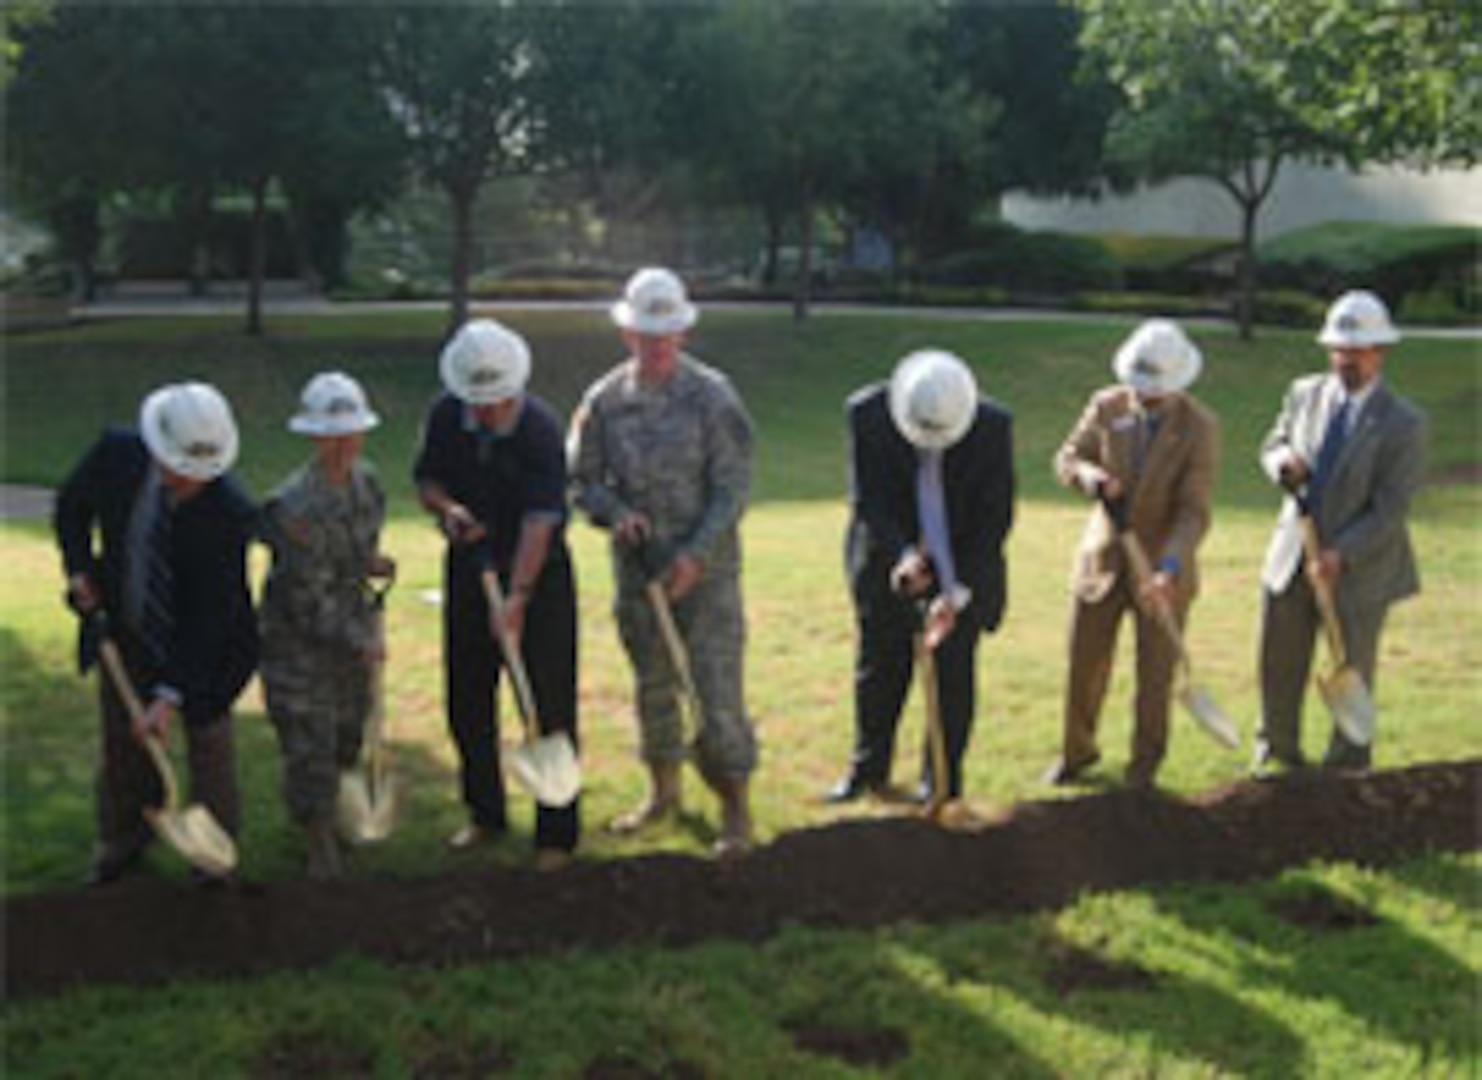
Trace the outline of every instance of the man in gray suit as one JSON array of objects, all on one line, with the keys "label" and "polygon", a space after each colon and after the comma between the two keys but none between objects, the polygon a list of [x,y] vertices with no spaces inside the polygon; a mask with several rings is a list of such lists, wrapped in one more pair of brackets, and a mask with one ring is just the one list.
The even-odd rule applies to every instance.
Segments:
[{"label": "man in gray suit", "polygon": [[[1419,591],[1419,580],[1406,522],[1411,496],[1420,485],[1424,470],[1426,419],[1413,405],[1390,389],[1381,376],[1387,348],[1401,340],[1382,301],[1372,293],[1353,290],[1332,304],[1317,342],[1329,350],[1331,372],[1299,378],[1289,388],[1279,417],[1263,444],[1261,460],[1266,474],[1288,492],[1262,570],[1264,598],[1260,651],[1262,714],[1255,761],[1257,769],[1302,767],[1299,721],[1320,619],[1311,579],[1327,581],[1334,591],[1349,660],[1373,691],[1380,633],[1389,605]],[[1334,726],[1323,763],[1324,767],[1367,768],[1371,749],[1353,742]],[[1315,565],[1304,565],[1301,516],[1305,505],[1315,521],[1321,551]]]}]

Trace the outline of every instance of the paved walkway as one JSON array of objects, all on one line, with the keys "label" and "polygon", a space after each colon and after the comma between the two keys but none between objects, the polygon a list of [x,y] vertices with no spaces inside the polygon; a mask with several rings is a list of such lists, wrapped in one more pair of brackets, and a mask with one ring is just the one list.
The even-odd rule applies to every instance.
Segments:
[{"label": "paved walkway", "polygon": [[33,486],[0,484],[0,522],[42,520],[50,517],[55,494],[51,489]]}]

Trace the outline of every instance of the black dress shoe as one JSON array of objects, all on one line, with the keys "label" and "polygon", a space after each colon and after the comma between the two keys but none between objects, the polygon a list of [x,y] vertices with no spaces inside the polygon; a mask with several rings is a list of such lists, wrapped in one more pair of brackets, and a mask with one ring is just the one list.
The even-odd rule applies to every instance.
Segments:
[{"label": "black dress shoe", "polygon": [[856,801],[866,796],[880,793],[885,786],[883,782],[867,780],[853,775],[848,775],[823,794],[823,801],[828,804],[838,805]]}]

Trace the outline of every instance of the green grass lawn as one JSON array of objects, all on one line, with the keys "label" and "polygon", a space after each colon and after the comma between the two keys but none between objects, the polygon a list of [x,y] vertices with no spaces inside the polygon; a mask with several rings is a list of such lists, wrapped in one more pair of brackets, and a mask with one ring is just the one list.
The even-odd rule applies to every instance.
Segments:
[{"label": "green grass lawn", "polygon": [[[1464,1075],[1477,1069],[1476,858],[1430,858],[1386,872],[1319,866],[1244,888],[1189,887],[1091,898],[1052,916],[863,935],[798,930],[764,946],[632,951],[430,973],[401,971],[350,959],[326,971],[227,985],[84,993],[8,1010],[1,1029],[15,1075],[159,1075],[193,1059],[192,1076],[244,1073],[283,1039],[316,1038],[383,1076],[417,1073],[441,1046],[465,1063],[508,1058],[521,1075],[573,1076],[600,1053],[626,1055],[653,1068],[682,1059],[715,1076],[850,1075],[844,1065],[800,1051],[786,1033],[794,1020],[901,1029],[910,1047],[892,1074],[920,1076],[1191,1075]],[[844,395],[922,344],[955,349],[971,360],[985,389],[1015,410],[1021,504],[1010,551],[1009,622],[980,652],[981,710],[967,765],[968,793],[978,807],[1052,795],[1036,779],[1056,750],[1064,672],[1065,582],[1086,506],[1053,484],[1048,460],[1091,391],[1109,380],[1108,357],[1131,323],[1009,323],[866,316],[821,316],[800,328],[772,313],[724,313],[703,318],[694,351],[732,374],[760,428],[756,500],[745,522],[749,700],[764,742],[755,800],[763,837],[839,817],[814,798],[843,768],[849,744],[852,628],[841,563]],[[439,844],[461,819],[442,714],[437,610],[419,597],[438,583],[439,539],[414,508],[407,471],[421,414],[435,391],[438,315],[275,320],[265,341],[241,338],[235,320],[123,321],[6,340],[4,479],[54,485],[103,423],[130,421],[148,388],[189,375],[213,380],[231,396],[243,428],[242,476],[261,495],[306,452],[282,427],[307,376],[334,365],[362,377],[386,423],[368,444],[394,500],[386,544],[403,566],[391,609],[390,724],[409,803],[395,838],[356,861],[361,876],[425,875],[466,864]],[[1475,342],[1412,341],[1391,358],[1391,380],[1431,414],[1433,481],[1416,501],[1415,530],[1426,592],[1391,615],[1381,668],[1380,766],[1477,755],[1482,583],[1478,488],[1453,481],[1476,467],[1482,360]],[[0,649],[4,771],[3,888],[10,894],[75,883],[91,845],[90,779],[96,742],[92,687],[73,676],[71,622],[59,604],[60,574],[46,527],[0,527]],[[1256,712],[1255,657],[1259,564],[1277,501],[1254,462],[1287,380],[1324,362],[1309,333],[1268,332],[1250,346],[1221,331],[1200,331],[1207,371],[1195,390],[1222,416],[1226,451],[1190,643],[1203,680],[1249,736]],[[704,828],[621,842],[599,828],[641,792],[628,673],[616,640],[603,539],[583,524],[572,528],[582,606],[582,714],[589,857],[656,849],[703,852]],[[280,801],[277,749],[254,687],[238,706],[247,875],[272,879],[296,874],[301,856]],[[535,347],[534,389],[566,412],[588,381],[620,355],[615,336],[596,314],[525,314],[508,319]],[[1318,938],[1287,927],[1266,906],[1285,891],[1319,886],[1361,903],[1380,917],[1378,925]],[[1065,941],[1148,972],[1143,988],[1058,996],[1042,979],[1048,957]],[[1180,717],[1163,779],[1173,793],[1196,792],[1241,776],[1245,757],[1221,750]],[[1102,724],[1110,777],[1126,762],[1131,682],[1119,672]],[[528,857],[529,808],[513,814],[520,836],[483,856],[516,864]],[[898,779],[914,773],[921,731],[914,703],[902,732]],[[1321,750],[1325,717],[1315,698],[1308,707],[1307,749]],[[690,801],[713,821],[713,806],[694,784]],[[161,854],[155,872],[184,876]]]}]

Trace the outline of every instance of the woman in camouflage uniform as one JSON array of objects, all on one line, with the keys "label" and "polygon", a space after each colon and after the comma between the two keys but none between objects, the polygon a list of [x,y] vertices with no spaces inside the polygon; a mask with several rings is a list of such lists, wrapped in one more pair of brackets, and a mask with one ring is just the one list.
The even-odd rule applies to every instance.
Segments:
[{"label": "woman in camouflage uniform", "polygon": [[372,469],[360,457],[364,434],[379,423],[357,381],[341,372],[317,374],[303,390],[301,411],[288,423],[291,430],[314,439],[316,456],[288,477],[264,505],[264,537],[274,555],[261,606],[262,660],[260,669],[268,710],[284,753],[286,799],[292,817],[305,831],[310,878],[337,878],[343,869],[333,821],[340,774],[357,760],[369,707],[372,665],[384,663],[385,647],[366,587],[370,577],[390,577],[395,565],[377,549],[385,514],[385,495]]}]

